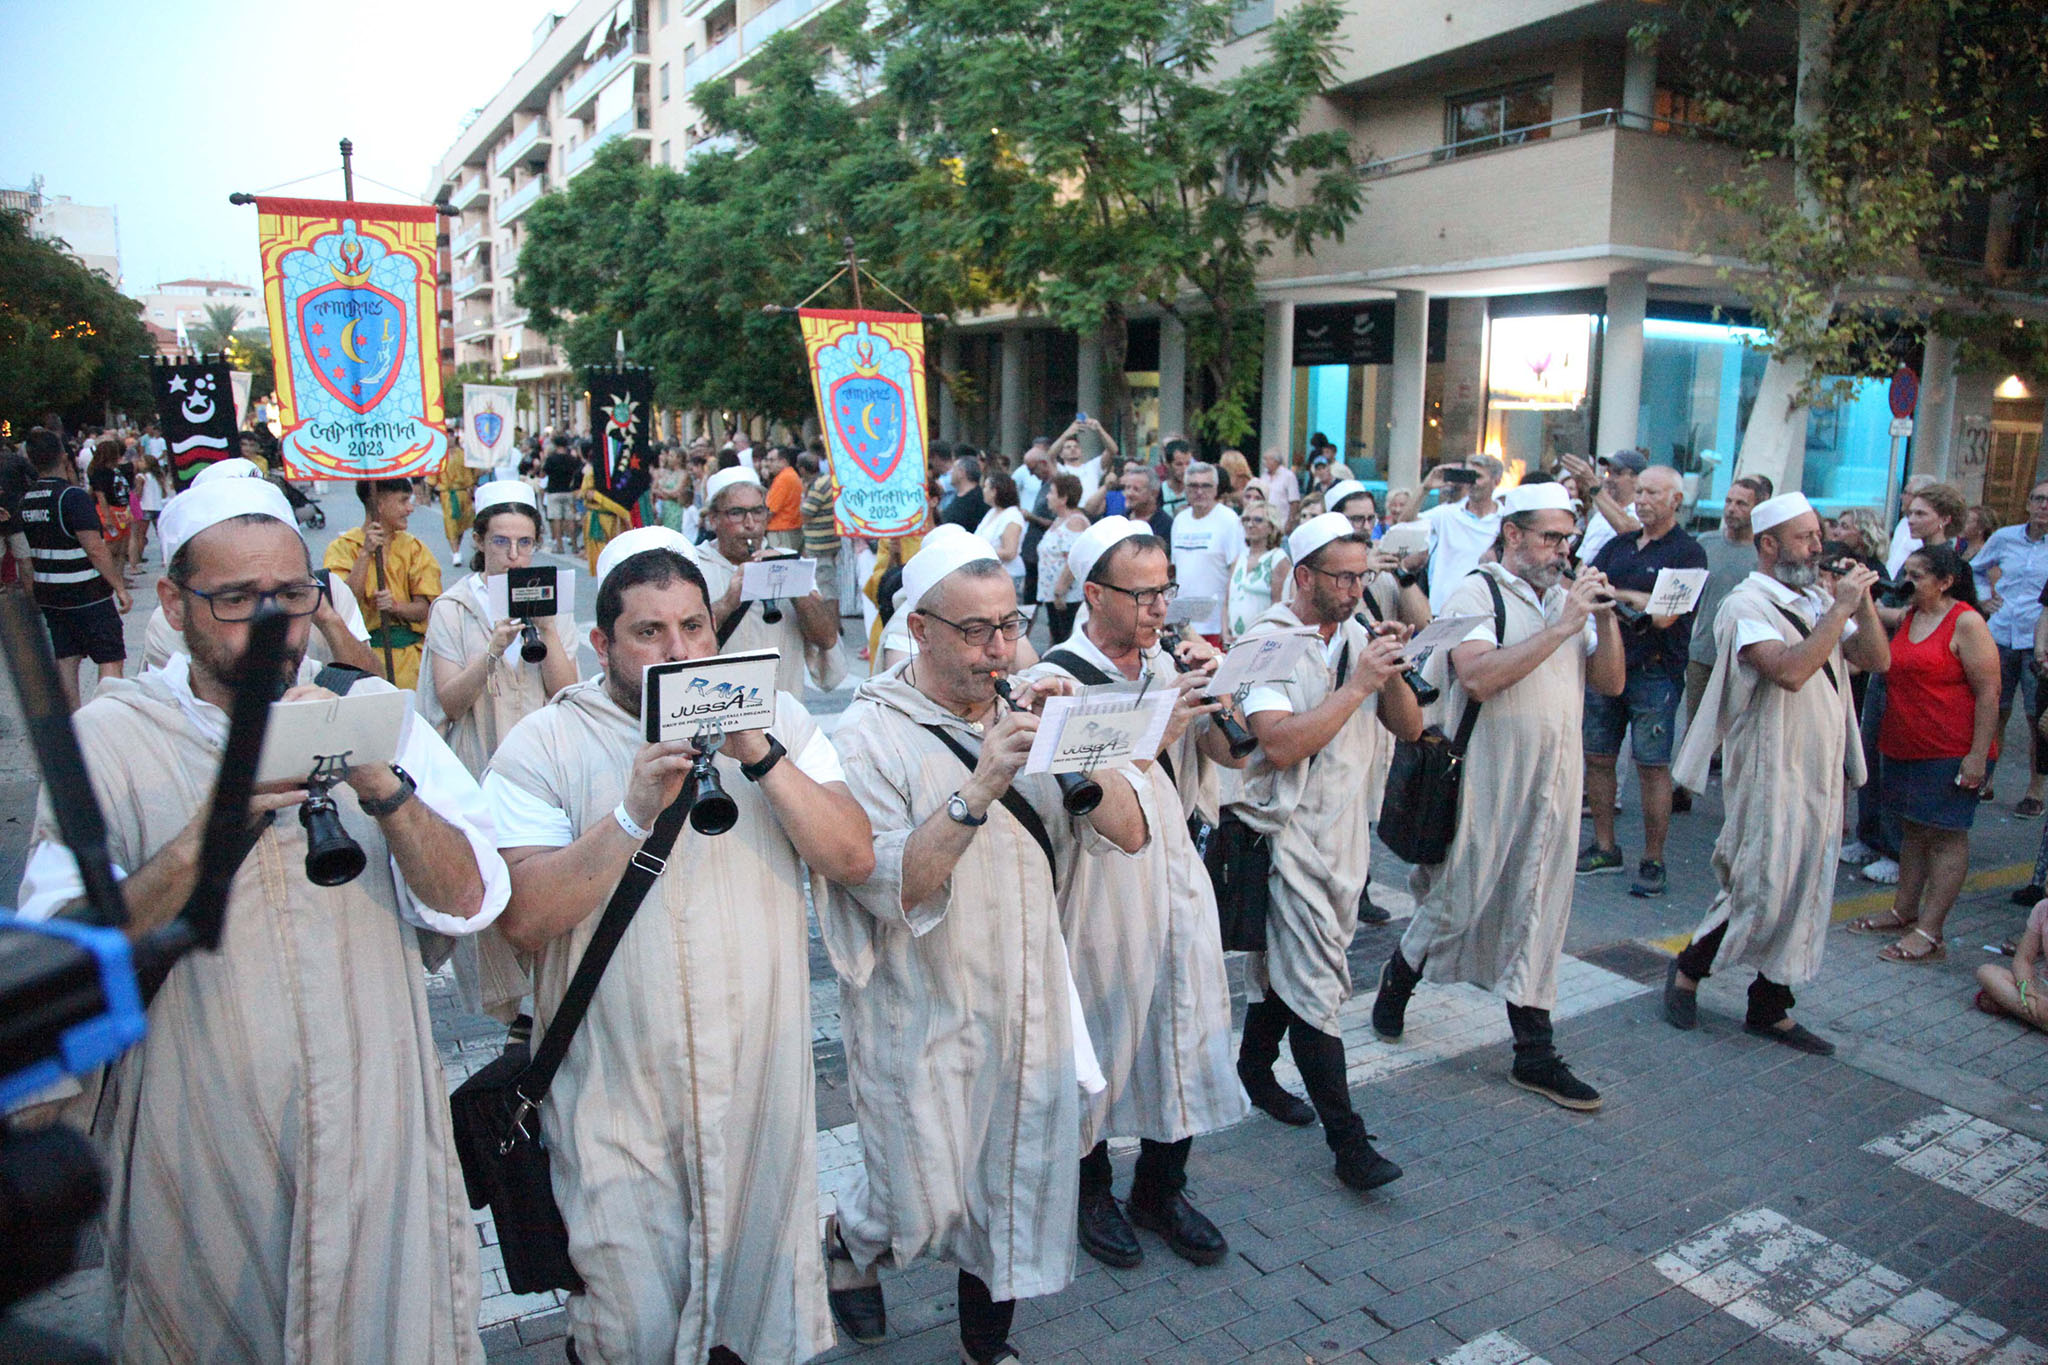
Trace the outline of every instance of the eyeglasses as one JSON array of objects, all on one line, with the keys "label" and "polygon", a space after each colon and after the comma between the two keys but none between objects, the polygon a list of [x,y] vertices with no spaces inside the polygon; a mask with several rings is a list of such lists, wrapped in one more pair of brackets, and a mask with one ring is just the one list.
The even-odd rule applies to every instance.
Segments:
[{"label": "eyeglasses", "polygon": [[963,624],[946,619],[928,611],[921,611],[916,613],[939,622],[958,632],[969,645],[978,648],[986,646],[998,631],[1007,640],[1017,640],[1025,634],[1029,625],[1029,620],[1020,613],[996,622],[976,621]]},{"label": "eyeglasses", "polygon": [[531,553],[537,550],[540,542],[537,538],[523,537],[515,540],[504,536],[494,535],[488,539],[488,547],[504,555]]},{"label": "eyeglasses", "polygon": [[1177,584],[1169,584],[1159,588],[1132,589],[1104,582],[1102,586],[1130,597],[1139,610],[1147,609],[1156,603],[1172,603],[1180,592]]},{"label": "eyeglasses", "polygon": [[764,520],[769,516],[769,509],[764,504],[749,507],[727,508],[720,514],[730,520],[738,520],[758,518]]},{"label": "eyeglasses", "polygon": [[224,623],[236,623],[250,620],[257,616],[267,601],[284,615],[295,618],[310,616],[318,611],[326,590],[317,580],[289,584],[271,591],[243,588],[233,588],[210,592],[187,586],[183,590],[207,602],[214,619]]},{"label": "eyeglasses", "polygon": [[1551,548],[1561,548],[1577,533],[1572,531],[1532,531],[1523,533],[1531,538],[1538,539]]},{"label": "eyeglasses", "polygon": [[1361,572],[1342,572],[1328,571],[1308,565],[1311,572],[1335,582],[1341,587],[1347,589],[1359,589],[1373,576],[1371,571]]}]

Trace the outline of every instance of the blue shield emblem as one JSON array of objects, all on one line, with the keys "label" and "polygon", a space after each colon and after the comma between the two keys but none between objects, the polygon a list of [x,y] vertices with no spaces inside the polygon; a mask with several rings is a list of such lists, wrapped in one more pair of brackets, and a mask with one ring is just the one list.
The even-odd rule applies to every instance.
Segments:
[{"label": "blue shield emblem", "polygon": [[310,362],[316,379],[326,391],[356,414],[366,414],[378,406],[392,387],[408,344],[406,308],[396,296],[365,282],[336,281],[307,291],[298,301],[296,318],[302,355]]},{"label": "blue shield emblem", "polygon": [[495,446],[503,431],[503,417],[495,411],[483,411],[472,415],[472,429],[479,444],[487,448]]},{"label": "blue shield emblem", "polygon": [[828,407],[841,449],[850,454],[868,476],[879,482],[887,479],[901,461],[905,449],[907,398],[900,386],[886,376],[855,374],[838,379],[829,389]]}]

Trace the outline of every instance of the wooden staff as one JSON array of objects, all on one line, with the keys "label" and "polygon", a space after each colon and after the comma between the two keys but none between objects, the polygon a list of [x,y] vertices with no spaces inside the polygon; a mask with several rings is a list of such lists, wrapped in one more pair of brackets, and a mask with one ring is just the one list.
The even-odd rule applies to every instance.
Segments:
[{"label": "wooden staff", "polygon": [[[390,619],[391,613],[380,608],[380,629],[384,636],[382,647],[386,681],[395,684],[395,670],[392,647],[389,641]],[[373,551],[373,561],[376,591],[381,594],[387,590],[387,576],[384,550],[380,547]]]}]

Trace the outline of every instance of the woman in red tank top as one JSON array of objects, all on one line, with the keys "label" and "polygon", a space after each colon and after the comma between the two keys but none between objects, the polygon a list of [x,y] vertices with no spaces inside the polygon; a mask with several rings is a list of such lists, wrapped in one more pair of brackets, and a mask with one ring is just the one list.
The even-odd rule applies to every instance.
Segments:
[{"label": "woman in red tank top", "polygon": [[1891,916],[1877,928],[1903,927],[1909,932],[1879,953],[1885,960],[1910,963],[1940,961],[1946,953],[1941,929],[1969,870],[1969,832],[1994,746],[2000,674],[1996,648],[1976,601],[1972,570],[1950,546],[1937,543],[1911,554],[1901,572],[1916,588],[1912,602],[1893,637],[1878,747],[1883,757],[1883,800],[1903,821],[1899,884]]}]

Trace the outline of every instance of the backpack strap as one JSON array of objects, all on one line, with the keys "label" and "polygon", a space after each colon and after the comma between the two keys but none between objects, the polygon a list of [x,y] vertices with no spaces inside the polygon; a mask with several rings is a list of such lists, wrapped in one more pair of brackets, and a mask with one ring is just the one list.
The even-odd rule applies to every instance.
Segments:
[{"label": "backpack strap", "polygon": [[[1773,601],[1773,605],[1779,612],[1794,628],[1803,639],[1810,638],[1811,630],[1800,618],[1780,603]],[[1832,659],[1823,661],[1822,667],[1831,685],[1839,695],[1840,683],[1832,664]]]},{"label": "backpack strap", "polygon": [[313,684],[341,696],[347,695],[355,684],[374,675],[349,666],[331,662],[322,666],[313,680]]},{"label": "backpack strap", "polygon": [[[1459,725],[1450,747],[1450,753],[1455,758],[1461,758],[1467,750],[1482,704],[1469,698],[1461,715]],[[1505,606],[1504,597],[1496,580],[1481,570],[1473,570],[1485,581],[1493,601],[1495,618],[1497,647],[1505,642]]]}]

